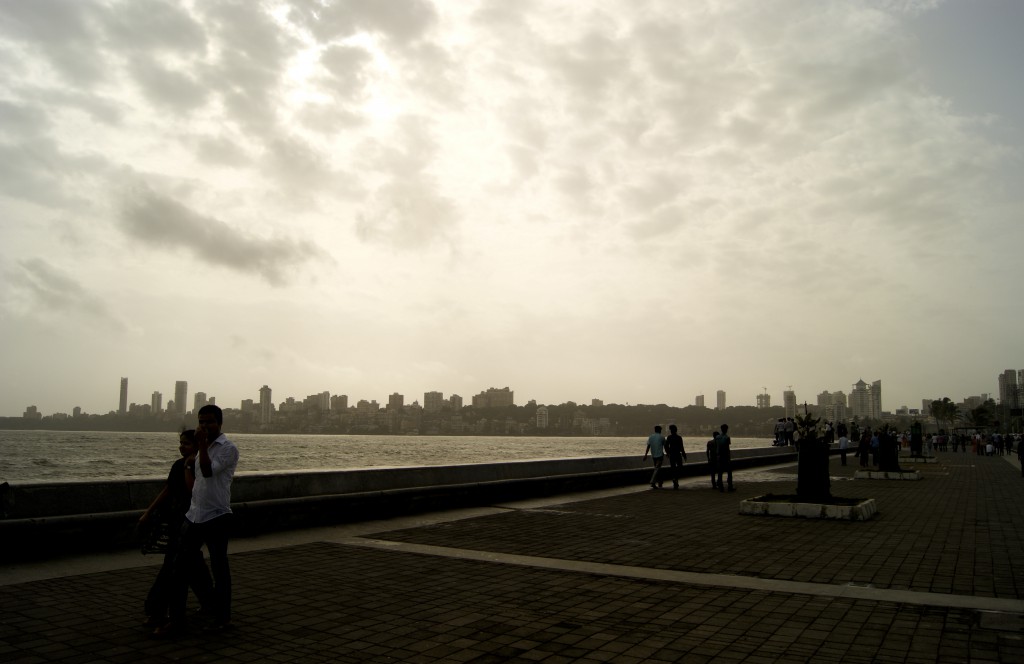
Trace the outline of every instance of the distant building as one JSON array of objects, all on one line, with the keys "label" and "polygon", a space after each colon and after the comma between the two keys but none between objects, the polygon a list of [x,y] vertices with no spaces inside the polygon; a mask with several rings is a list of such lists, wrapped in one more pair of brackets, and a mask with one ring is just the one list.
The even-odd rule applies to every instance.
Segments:
[{"label": "distant building", "polygon": [[331,410],[338,412],[343,412],[348,410],[348,395],[333,395],[330,400],[330,404]]},{"label": "distant building", "polygon": [[207,396],[205,392],[196,392],[194,396],[194,402],[193,413],[198,413],[200,409],[209,403]]},{"label": "distant building", "polygon": [[703,395],[697,395],[695,399],[695,406],[702,408],[705,407],[705,396]]},{"label": "distant building", "polygon": [[396,392],[391,394],[388,399],[387,410],[400,411],[404,408],[404,396]]},{"label": "distant building", "polygon": [[77,406],[76,405],[73,409],[72,414],[73,417],[79,417],[82,415],[82,411],[81,407]]},{"label": "distant building", "polygon": [[718,390],[716,394],[716,403],[717,401],[716,410],[725,410],[726,406],[726,392],[722,390]]},{"label": "distant building", "polygon": [[513,392],[507,387],[501,389],[491,388],[474,396],[472,400],[472,404],[474,408],[492,408],[514,406],[514,401]]},{"label": "distant building", "polygon": [[187,405],[188,381],[176,381],[175,386],[175,394],[174,401],[177,413],[184,415]]},{"label": "distant building", "polygon": [[128,378],[123,376],[120,380],[120,390],[119,407],[118,411],[119,415],[125,415],[127,411],[128,401]]},{"label": "distant building", "polygon": [[259,421],[260,424],[270,424],[272,420],[274,407],[272,400],[272,389],[265,385],[259,389],[260,400],[259,405],[260,410]]},{"label": "distant building", "polygon": [[784,417],[789,418],[796,418],[796,410],[797,404],[795,392],[792,390],[786,390],[783,394]]},{"label": "distant building", "polygon": [[537,408],[535,419],[537,429],[547,429],[549,425],[549,414],[547,406],[541,406]]},{"label": "distant building", "polygon": [[1001,373],[998,377],[999,403],[1010,408],[1020,408],[1020,393],[1018,389],[1020,383],[1021,371],[1008,369]]},{"label": "distant building", "polygon": [[157,414],[162,413],[162,393],[158,391],[154,391],[151,396],[151,409],[152,413]]},{"label": "distant building", "polygon": [[455,412],[460,411],[463,407],[463,399],[460,395],[454,394],[448,399],[451,409]]},{"label": "distant building", "polygon": [[770,395],[766,393],[761,393],[763,394],[758,394],[756,398],[757,408],[761,409],[765,409],[770,408]]},{"label": "distant building", "polygon": [[423,408],[425,412],[437,412],[443,409],[444,403],[443,393],[438,391],[431,391],[424,394]]},{"label": "distant building", "polygon": [[23,413],[23,418],[33,420],[40,420],[42,417],[42,413],[38,411],[37,407],[34,405],[29,405]]},{"label": "distant building", "polygon": [[879,420],[882,416],[881,401],[881,381],[877,380],[870,385],[861,380],[854,384],[849,397],[849,408],[851,417],[857,419]]},{"label": "distant building", "polygon": [[602,407],[604,404],[603,400],[598,399],[594,398],[591,403],[591,407]]}]

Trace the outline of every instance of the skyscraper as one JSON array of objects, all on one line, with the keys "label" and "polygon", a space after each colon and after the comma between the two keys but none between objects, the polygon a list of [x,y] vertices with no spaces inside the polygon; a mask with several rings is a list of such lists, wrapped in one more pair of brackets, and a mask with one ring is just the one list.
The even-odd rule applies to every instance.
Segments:
[{"label": "skyscraper", "polygon": [[127,411],[128,399],[128,378],[123,376],[120,380],[120,388],[119,407],[118,411],[119,415],[125,415]]},{"label": "skyscraper", "polygon": [[703,395],[697,395],[695,399],[695,406],[703,408],[704,406],[705,408],[705,396]]},{"label": "skyscraper", "polygon": [[765,409],[770,408],[770,395],[766,393],[763,393],[756,395],[757,408],[761,409]]},{"label": "skyscraper", "polygon": [[176,381],[175,386],[175,396],[174,401],[177,413],[182,415],[186,414],[187,402],[188,385],[187,381]]},{"label": "skyscraper", "polygon": [[194,396],[194,404],[193,413],[198,414],[199,410],[203,407],[208,404],[206,392],[196,392]]},{"label": "skyscraper", "polygon": [[722,390],[718,390],[716,394],[716,410],[724,410],[726,407],[726,392]]},{"label": "skyscraper", "polygon": [[269,424],[272,419],[273,406],[272,399],[272,390],[266,384],[259,389],[260,399],[260,416],[259,420],[260,424]]},{"label": "skyscraper", "polygon": [[882,412],[881,401],[881,380],[876,380],[870,386],[861,379],[853,387],[849,400],[850,414],[852,418],[875,420],[881,419]]},{"label": "skyscraper", "polygon": [[151,412],[154,414],[158,414],[162,412],[162,392],[154,391],[151,398]]},{"label": "skyscraper", "polygon": [[796,418],[796,405],[797,405],[795,393],[793,390],[786,390],[783,394],[784,415],[788,418]]},{"label": "skyscraper", "polygon": [[444,403],[443,392],[432,391],[424,393],[424,411],[429,412],[433,412],[440,411]]}]

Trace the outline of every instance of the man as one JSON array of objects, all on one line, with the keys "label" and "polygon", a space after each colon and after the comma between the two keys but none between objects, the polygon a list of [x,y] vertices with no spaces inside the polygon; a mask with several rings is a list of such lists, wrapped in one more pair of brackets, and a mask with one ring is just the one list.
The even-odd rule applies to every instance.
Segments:
[{"label": "man", "polygon": [[199,410],[196,440],[198,445],[197,462],[200,472],[196,474],[189,511],[185,515],[178,555],[175,562],[174,582],[175,586],[171,601],[169,622],[155,631],[154,636],[164,638],[180,634],[186,627],[186,606],[190,567],[189,563],[205,543],[209,555],[214,584],[213,597],[214,622],[209,629],[222,630],[231,627],[231,578],[227,554],[228,537],[232,512],[230,505],[230,488],[239,458],[238,448],[220,431],[224,420],[222,410],[215,405],[206,405]]},{"label": "man", "polygon": [[706,448],[706,453],[708,466],[710,473],[713,490],[718,488],[717,469],[717,446],[720,433],[717,430],[713,432],[713,436],[711,440],[707,441]]},{"label": "man", "polygon": [[654,427],[654,433],[649,436],[644,457],[644,460],[650,452],[654,465],[654,470],[651,478],[650,485],[652,489],[660,489],[662,484],[659,480],[658,475],[664,459],[664,450],[665,440],[662,434],[662,427],[659,425]]},{"label": "man", "polygon": [[673,489],[678,490],[679,486],[679,477],[682,471],[682,466],[686,458],[683,438],[678,434],[676,425],[672,423],[669,427],[670,433],[666,441],[666,448],[670,462],[670,466],[672,473]]},{"label": "man", "polygon": [[727,474],[728,488],[729,492],[735,491],[733,484],[733,479],[731,467],[731,439],[728,433],[729,426],[726,424],[721,425],[721,434],[717,439],[717,481],[719,492],[726,492],[723,483],[723,471]]}]

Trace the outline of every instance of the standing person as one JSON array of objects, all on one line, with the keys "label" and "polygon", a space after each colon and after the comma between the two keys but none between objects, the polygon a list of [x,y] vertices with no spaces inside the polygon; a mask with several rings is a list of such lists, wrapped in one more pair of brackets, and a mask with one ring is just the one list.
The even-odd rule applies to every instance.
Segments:
[{"label": "standing person", "polygon": [[170,621],[153,633],[155,637],[164,638],[178,635],[186,629],[186,613],[189,561],[205,543],[209,555],[214,582],[213,597],[214,621],[210,629],[223,630],[231,627],[231,578],[227,550],[232,511],[230,505],[230,488],[239,458],[238,448],[220,431],[224,420],[222,410],[216,405],[209,404],[199,409],[196,436],[198,445],[197,464],[200,470],[196,477],[189,509],[185,516],[179,551],[174,564],[174,592],[171,599]]},{"label": "standing person", "polygon": [[731,468],[731,439],[728,433],[729,426],[726,424],[721,425],[721,434],[717,439],[717,476],[718,488],[721,492],[725,492],[723,485],[723,470],[727,475],[728,487],[728,491],[734,491],[732,471]]},{"label": "standing person", "polygon": [[846,467],[847,463],[847,456],[848,440],[846,433],[842,424],[840,424],[839,451],[840,451],[841,465]]},{"label": "standing person", "polygon": [[710,472],[712,486],[713,490],[718,488],[717,467],[717,448],[719,431],[714,430],[712,439],[706,442],[706,451],[707,461]]},{"label": "standing person", "polygon": [[[169,537],[162,565],[145,601],[146,625],[150,627],[158,627],[166,624],[172,594],[174,590],[174,561],[179,548],[181,528],[190,505],[194,480],[195,448],[195,430],[186,430],[179,435],[179,452],[181,457],[172,464],[163,489],[139,519],[139,526],[143,531],[157,524],[156,519],[166,521]],[[201,552],[197,550],[189,563],[189,584],[204,610],[212,606],[213,583]]]},{"label": "standing person", "polygon": [[672,473],[673,489],[677,490],[679,486],[679,479],[686,456],[683,438],[678,434],[676,425],[672,423],[669,427],[670,433],[666,441],[666,448],[670,462],[670,466]]},{"label": "standing person", "polygon": [[646,459],[648,453],[650,453],[654,464],[654,470],[651,478],[650,485],[652,489],[660,489],[663,483],[659,478],[659,472],[664,460],[664,452],[665,440],[662,434],[662,427],[659,425],[654,427],[654,432],[648,438],[644,459]]},{"label": "standing person", "polygon": [[864,468],[868,467],[868,461],[871,439],[871,429],[865,428],[860,437],[857,454],[860,462],[860,467]]}]

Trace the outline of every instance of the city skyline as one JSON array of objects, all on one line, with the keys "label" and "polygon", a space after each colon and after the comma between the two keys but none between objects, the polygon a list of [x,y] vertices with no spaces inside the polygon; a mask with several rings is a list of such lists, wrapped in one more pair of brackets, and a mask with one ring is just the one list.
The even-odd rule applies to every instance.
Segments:
[{"label": "city skyline", "polygon": [[[273,388],[265,383],[251,395],[243,396],[233,403],[218,401],[216,395],[199,390],[191,393],[192,403],[189,407],[189,380],[174,381],[175,399],[168,401],[166,410],[160,410],[164,394],[158,390],[150,392],[149,403],[131,401],[129,377],[120,377],[117,407],[106,410],[90,410],[77,404],[72,408],[50,411],[35,404],[25,404],[21,414],[46,415],[57,413],[69,414],[73,409],[83,413],[98,414],[113,413],[126,414],[128,406],[148,406],[151,413],[171,412],[172,406],[176,414],[195,413],[203,404],[214,403],[224,408],[239,408],[248,400],[267,417],[266,404],[276,406],[287,401],[300,401],[313,397],[321,397],[327,411],[334,399],[342,396],[347,407],[354,407],[357,402],[364,400],[392,407],[416,403],[428,410],[432,410],[431,403],[456,399],[458,403],[476,401],[478,397],[494,392],[508,392],[508,405],[512,405],[513,391],[507,386],[503,388],[488,387],[467,393],[468,398],[456,392],[426,390],[420,398],[410,393],[393,391],[384,398],[328,390],[304,394],[288,394],[273,400]],[[825,390],[810,398],[799,398],[789,385],[775,404],[782,406],[789,417],[803,403],[826,408],[826,412],[836,414],[831,405],[835,395],[841,395],[842,409],[838,413],[863,412],[876,419],[883,413],[905,409],[927,411],[926,403],[949,396],[954,402],[970,402],[992,398],[999,403],[1015,400],[1014,407],[1019,406],[1020,390],[1024,385],[1024,370],[1007,369],[996,376],[997,391],[971,394],[922,396],[918,402],[906,403],[887,409],[883,405],[880,379],[867,384],[862,378],[851,385],[850,392]],[[768,408],[772,402],[763,385],[762,392],[754,395],[752,402],[734,400],[730,402],[726,390],[716,390],[716,411],[731,406]],[[592,396],[585,398],[547,402],[527,397],[514,405],[523,405],[531,401],[547,406],[571,402],[585,405],[591,403],[616,403],[624,405],[642,405]],[[651,402],[643,405],[663,404],[674,407],[683,407],[693,404],[703,406],[704,394],[698,394],[688,400]],[[20,415],[0,413],[0,417],[16,417]],[[847,419],[837,415],[834,419]]]},{"label": "city skyline", "polygon": [[1024,1],[865,0],[539,0],[529,3],[420,0],[250,3],[182,0],[34,0],[0,3],[0,411],[118,410],[111,386],[128,375],[135,403],[173,400],[174,376],[232,406],[266,383],[283,395],[337,389],[384,399],[397,388],[415,395],[442,388],[461,393],[505,384],[539,402],[690,403],[701,393],[712,408],[721,389],[731,404],[752,403],[767,388],[775,405],[790,385],[804,401],[864,381],[883,380],[885,408],[914,407],[925,397],[997,393],[992,376],[1024,363],[1018,332],[1024,320],[1016,270],[1024,234],[1024,86],[1012,85],[1024,56]]}]

